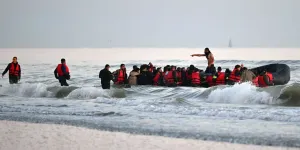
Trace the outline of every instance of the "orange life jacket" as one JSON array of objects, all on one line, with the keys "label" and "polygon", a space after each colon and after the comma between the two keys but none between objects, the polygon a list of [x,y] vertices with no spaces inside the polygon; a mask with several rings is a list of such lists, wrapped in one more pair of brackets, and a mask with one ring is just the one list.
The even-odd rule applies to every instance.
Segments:
[{"label": "orange life jacket", "polygon": [[18,63],[15,68],[15,64],[13,63],[11,63],[9,71],[9,75],[17,76],[21,76],[19,75],[20,67]]},{"label": "orange life jacket", "polygon": [[119,74],[118,73],[117,83],[124,83],[125,78],[123,70],[120,69],[118,72]]},{"label": "orange life jacket", "polygon": [[200,73],[198,72],[192,72],[191,77],[191,83],[195,85],[200,85],[201,84]]},{"label": "orange life jacket", "polygon": [[257,86],[258,87],[259,86],[258,82],[258,78],[260,77],[255,77],[252,81],[253,85]]},{"label": "orange life jacket", "polygon": [[154,85],[158,85],[159,80],[161,76],[159,72],[158,72],[153,79],[153,81]]},{"label": "orange life jacket", "polygon": [[[264,76],[262,75],[261,74],[258,78],[258,83],[260,87],[266,87],[269,86],[265,83],[264,79]],[[269,79],[269,82],[272,83],[273,83],[273,75],[271,73],[267,72],[266,74]]]},{"label": "orange life jacket", "polygon": [[69,69],[67,65],[65,64],[58,64],[57,68],[56,69],[59,77],[60,76],[64,76],[64,72],[62,70],[62,65],[65,67],[66,71],[66,73],[69,73]]},{"label": "orange life jacket", "polygon": [[181,85],[182,83],[182,79],[181,72],[179,71],[175,72],[177,73],[177,82],[178,80],[177,85]]},{"label": "orange life jacket", "polygon": [[216,85],[224,85],[225,83],[225,73],[223,72],[218,72],[218,76],[216,80]]},{"label": "orange life jacket", "polygon": [[174,71],[168,71],[168,75],[167,73],[164,77],[167,84],[173,84],[174,83],[173,72]]},{"label": "orange life jacket", "polygon": [[214,86],[213,77],[212,75],[208,75],[207,77],[206,75],[206,82],[207,82],[209,86]]},{"label": "orange life jacket", "polygon": [[230,80],[234,82],[239,82],[240,80],[240,76],[236,76],[235,74],[236,70],[235,68],[231,73],[229,77],[229,81]]}]

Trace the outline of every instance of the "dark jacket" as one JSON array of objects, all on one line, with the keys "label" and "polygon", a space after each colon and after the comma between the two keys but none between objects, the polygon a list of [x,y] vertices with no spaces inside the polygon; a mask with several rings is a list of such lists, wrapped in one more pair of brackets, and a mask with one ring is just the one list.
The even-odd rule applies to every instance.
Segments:
[{"label": "dark jacket", "polygon": [[172,71],[172,75],[175,83],[176,82],[177,83],[178,82],[177,75],[177,71]]},{"label": "dark jacket", "polygon": [[138,78],[137,82],[138,80],[138,85],[149,85],[149,79],[148,75],[149,77],[148,71],[140,71],[140,76],[139,74]]},{"label": "dark jacket", "polygon": [[153,74],[153,73],[149,71],[147,71],[146,75],[147,73],[147,85],[152,85],[153,83],[153,77],[154,79]]},{"label": "dark jacket", "polygon": [[99,78],[101,78],[101,82],[111,82],[109,81],[113,79],[112,73],[108,70],[105,68],[103,69],[99,72]]}]

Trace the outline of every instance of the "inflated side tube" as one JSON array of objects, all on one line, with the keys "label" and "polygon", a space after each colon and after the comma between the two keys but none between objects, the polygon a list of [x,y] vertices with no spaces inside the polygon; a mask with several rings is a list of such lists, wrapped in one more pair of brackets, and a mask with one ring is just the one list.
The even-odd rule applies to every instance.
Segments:
[{"label": "inflated side tube", "polygon": [[287,84],[290,80],[290,67],[288,65],[284,64],[271,64],[263,66],[262,66],[255,68],[249,69],[252,71],[257,75],[261,74],[265,69],[268,72],[272,73],[273,77],[273,81],[274,85],[283,85]]}]

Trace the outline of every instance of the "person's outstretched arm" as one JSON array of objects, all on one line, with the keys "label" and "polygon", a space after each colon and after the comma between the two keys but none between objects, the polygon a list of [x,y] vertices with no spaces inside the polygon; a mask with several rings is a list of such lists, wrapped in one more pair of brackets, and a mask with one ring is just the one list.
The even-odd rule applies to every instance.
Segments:
[{"label": "person's outstretched arm", "polygon": [[201,56],[205,56],[205,54],[193,54],[191,55],[192,57],[196,56],[201,57]]},{"label": "person's outstretched arm", "polygon": [[11,63],[9,63],[6,68],[2,74],[2,77],[7,73],[10,67]]}]

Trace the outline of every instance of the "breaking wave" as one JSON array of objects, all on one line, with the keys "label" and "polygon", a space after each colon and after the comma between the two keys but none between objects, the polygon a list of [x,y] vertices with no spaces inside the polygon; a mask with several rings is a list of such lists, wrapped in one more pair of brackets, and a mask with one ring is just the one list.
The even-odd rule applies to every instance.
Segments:
[{"label": "breaking wave", "polygon": [[184,100],[182,102],[190,101],[194,103],[201,102],[212,103],[245,104],[264,104],[271,105],[294,106],[300,106],[300,84],[294,83],[289,85],[264,88],[258,88],[248,83],[237,84],[232,86],[222,86],[207,88],[179,87],[174,88],[145,86],[134,86],[130,88],[123,89],[113,88],[110,90],[104,90],[99,87],[77,87],[69,86],[71,87],[50,86],[40,83],[23,83],[25,84],[11,85],[7,85],[0,87],[0,96],[34,97],[32,98],[41,97],[45,97],[50,98],[83,100],[94,99],[100,97],[109,99],[110,98],[126,98],[138,100],[138,99],[157,100],[166,101],[170,99]]}]

